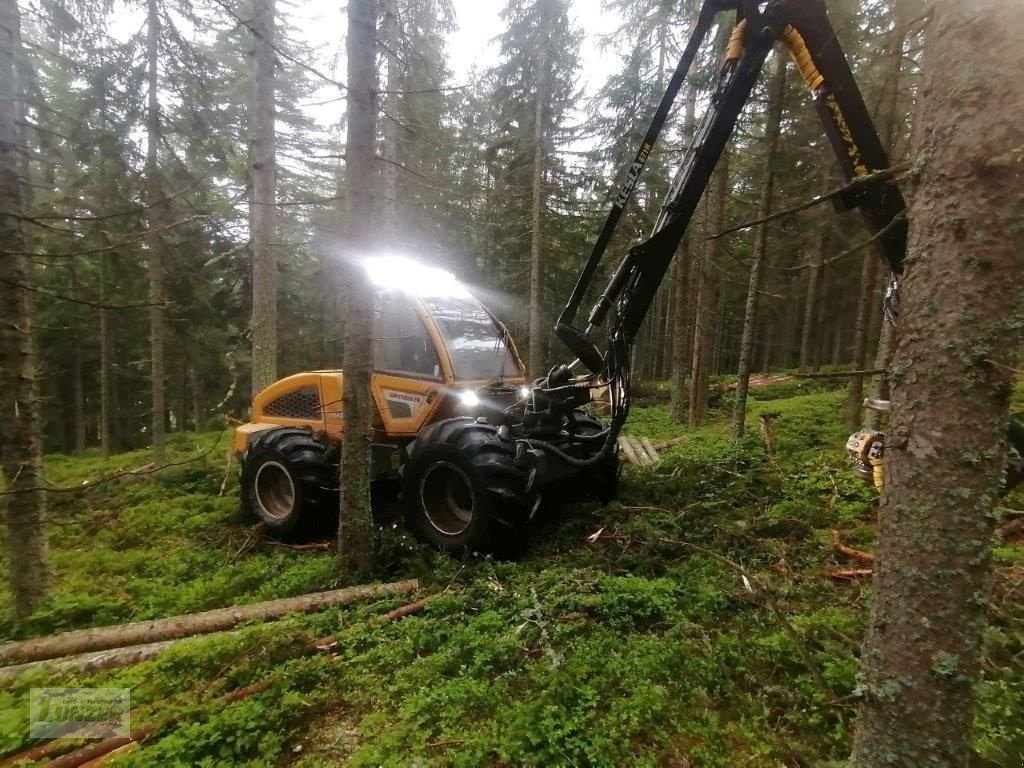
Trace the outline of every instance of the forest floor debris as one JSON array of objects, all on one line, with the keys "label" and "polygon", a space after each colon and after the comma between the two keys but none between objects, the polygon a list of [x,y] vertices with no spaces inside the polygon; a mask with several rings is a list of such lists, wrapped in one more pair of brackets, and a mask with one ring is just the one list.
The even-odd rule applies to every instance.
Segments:
[{"label": "forest floor debris", "polygon": [[[846,555],[833,543],[867,554],[874,541],[875,491],[851,475],[843,455],[842,392],[795,380],[759,389],[751,403],[750,424],[763,412],[775,412],[772,462],[756,432],[737,444],[728,437],[725,399],[706,426],[691,431],[671,424],[666,406],[635,408],[629,433],[658,447],[659,464],[626,468],[621,502],[602,509],[591,503],[540,515],[529,550],[519,562],[443,557],[414,543],[397,528],[383,526],[381,548],[388,579],[418,578],[430,597],[408,601],[395,596],[183,641],[158,657],[130,667],[100,671],[40,670],[0,684],[0,754],[27,749],[28,691],[38,685],[130,687],[138,725],[164,724],[130,751],[109,753],[108,765],[288,763],[306,768],[419,762],[424,765],[533,764],[763,766],[841,762],[849,750],[849,705],[855,704],[857,656],[870,590],[870,577],[834,578]],[[16,639],[339,588],[332,551],[249,546],[232,562],[248,534],[230,492],[218,498],[223,468],[218,460],[186,465],[145,484],[113,485],[60,502],[52,543],[58,574],[55,594]],[[1024,609],[1019,600],[1024,548],[1004,540],[997,546],[992,625],[987,635],[975,747],[992,766],[1020,766],[1024,748],[1024,689],[1018,657],[1024,645]],[[63,485],[105,471],[102,462],[50,457],[47,474]],[[750,592],[772,583],[772,605]],[[853,557],[854,570],[866,571],[866,561]]]}]

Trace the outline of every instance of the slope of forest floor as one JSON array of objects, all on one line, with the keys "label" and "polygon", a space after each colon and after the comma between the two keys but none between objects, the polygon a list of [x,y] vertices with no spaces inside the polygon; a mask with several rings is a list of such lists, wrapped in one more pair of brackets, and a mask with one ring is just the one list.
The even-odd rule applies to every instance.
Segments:
[{"label": "slope of forest floor", "polygon": [[[655,467],[627,467],[619,504],[551,509],[538,524],[529,553],[518,562],[452,560],[415,545],[396,528],[385,531],[386,578],[417,576],[432,599],[422,612],[398,621],[380,621],[382,614],[415,598],[398,598],[269,623],[178,644],[153,662],[95,674],[33,672],[0,686],[0,755],[27,745],[28,690],[35,686],[130,686],[135,722],[163,725],[142,746],[116,758],[115,765],[572,765],[754,766],[817,765],[846,758],[855,708],[857,657],[870,592],[867,580],[837,581],[831,574],[852,564],[833,548],[833,530],[850,546],[870,551],[874,539],[875,493],[852,476],[843,454],[842,394],[829,383],[785,382],[752,393],[749,436],[735,445],[727,434],[728,392],[704,428],[688,431],[672,424],[655,386],[631,416],[629,430],[655,440],[685,435]],[[110,482],[87,492],[51,494],[54,595],[19,632],[0,624],[6,639],[196,611],[340,586],[331,552],[297,551],[260,539],[238,518],[233,475],[221,497],[228,435],[175,436],[171,459],[202,458],[133,482]],[[984,765],[1024,765],[1024,548],[1012,542],[998,543],[976,742]],[[48,457],[46,480],[60,487],[147,462],[145,452],[111,459]],[[773,454],[767,454],[756,429],[758,414],[773,412]],[[257,683],[267,686],[257,694],[225,705],[224,694]],[[312,640],[333,634],[338,641],[326,652],[310,653]]]}]

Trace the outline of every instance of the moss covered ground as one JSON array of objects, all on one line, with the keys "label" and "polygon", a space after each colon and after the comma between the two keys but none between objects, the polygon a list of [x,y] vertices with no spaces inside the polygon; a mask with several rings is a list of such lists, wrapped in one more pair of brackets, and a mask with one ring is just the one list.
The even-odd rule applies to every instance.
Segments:
[{"label": "moss covered ground", "polygon": [[[0,686],[0,751],[26,746],[27,696],[31,686],[130,686],[136,722],[162,725],[141,747],[118,757],[114,765],[219,765],[688,766],[816,766],[842,762],[848,752],[856,698],[856,674],[870,586],[866,581],[834,581],[831,571],[852,565],[831,547],[834,529],[853,547],[873,548],[875,494],[851,475],[843,456],[842,393],[822,382],[786,382],[753,392],[747,439],[733,444],[726,431],[727,394],[703,427],[689,431],[672,424],[656,387],[630,417],[629,430],[657,441],[685,434],[656,467],[626,469],[620,503],[545,510],[527,554],[517,562],[447,558],[419,547],[388,526],[385,531],[386,577],[419,576],[425,593],[439,593],[420,614],[387,623],[379,617],[408,599],[395,599],[245,628],[232,634],[189,640],[147,664],[89,675],[39,672]],[[232,477],[221,497],[227,435],[177,436],[172,456],[205,458],[159,473],[150,481],[105,484],[87,492],[52,495],[53,597],[23,628],[0,624],[0,635],[11,638],[169,615],[341,586],[331,552],[294,551],[255,538],[238,516]],[[976,737],[979,765],[1024,765],[1024,547],[1003,541],[998,547]],[[111,459],[49,457],[46,480],[61,486],[146,462],[145,453]],[[766,411],[774,414],[774,453],[768,456],[757,433],[756,418]],[[265,691],[228,704],[224,694],[262,681]],[[332,633],[339,641],[327,653],[309,653],[311,640]]]}]

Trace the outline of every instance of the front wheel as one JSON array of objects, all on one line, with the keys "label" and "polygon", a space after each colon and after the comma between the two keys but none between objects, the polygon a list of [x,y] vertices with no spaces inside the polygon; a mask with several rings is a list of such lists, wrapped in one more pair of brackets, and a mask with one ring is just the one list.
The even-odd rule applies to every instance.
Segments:
[{"label": "front wheel", "polygon": [[439,549],[452,553],[510,554],[521,546],[523,526],[540,501],[536,494],[528,491],[529,473],[515,465],[513,447],[498,437],[496,427],[466,418],[456,418],[436,423],[423,431],[407,449],[408,459],[402,469],[402,501],[408,526],[416,535]]}]

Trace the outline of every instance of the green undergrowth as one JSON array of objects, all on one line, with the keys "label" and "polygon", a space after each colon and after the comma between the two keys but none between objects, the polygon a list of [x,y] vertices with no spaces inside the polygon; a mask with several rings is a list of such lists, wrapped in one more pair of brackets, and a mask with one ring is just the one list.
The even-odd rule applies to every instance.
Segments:
[{"label": "green undergrowth", "polygon": [[[851,475],[843,457],[842,391],[752,399],[746,438],[734,444],[725,419],[713,417],[697,431],[671,424],[667,404],[633,409],[628,429],[655,442],[683,435],[655,467],[626,469],[620,503],[543,510],[527,554],[516,562],[446,558],[393,539],[391,576],[419,574],[425,593],[439,593],[420,614],[395,622],[380,617],[405,600],[394,599],[246,628],[230,635],[195,639],[137,667],[91,675],[35,673],[1,689],[0,743],[6,750],[24,744],[28,689],[41,685],[130,687],[138,723],[159,723],[157,734],[113,765],[484,766],[813,766],[842,763],[849,750],[860,639],[867,619],[868,583],[833,581],[832,570],[851,566],[831,546],[834,529],[852,546],[873,548],[875,493]],[[224,473],[222,450],[206,461],[177,469],[154,483],[134,484],[75,501],[67,513],[75,522],[53,530],[58,596],[23,631],[34,633],[187,611],[336,586],[331,555],[246,544],[247,529],[236,519],[233,491],[217,496]],[[1022,548],[1007,543],[999,548],[978,726],[979,765],[1020,766],[1024,753],[1024,689],[1019,666],[1024,640],[1021,606],[1008,596],[1024,571]],[[267,689],[231,704],[222,697],[256,682]],[[762,414],[770,414],[772,453],[767,453],[757,426]],[[338,640],[328,652],[310,652],[312,641],[329,634]],[[59,474],[70,482],[75,462],[62,458]]]}]

